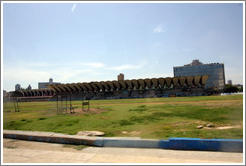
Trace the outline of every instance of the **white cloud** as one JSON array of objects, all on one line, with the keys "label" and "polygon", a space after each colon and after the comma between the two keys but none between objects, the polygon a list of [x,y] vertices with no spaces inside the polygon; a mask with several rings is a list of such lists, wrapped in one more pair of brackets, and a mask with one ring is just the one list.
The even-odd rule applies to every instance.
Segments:
[{"label": "white cloud", "polygon": [[121,71],[122,70],[137,69],[141,67],[141,66],[127,65],[121,65],[123,66],[112,67],[113,70]]},{"label": "white cloud", "polygon": [[89,63],[84,63],[85,66],[93,67],[94,68],[98,68],[106,66],[105,65],[105,64],[98,62],[93,62]]},{"label": "white cloud", "polygon": [[55,82],[69,83],[74,82],[81,82],[89,79],[91,74],[94,73],[94,70],[90,68],[89,69],[85,69],[72,66],[73,67],[66,67],[66,66],[55,68],[51,68],[48,63],[48,66],[49,70],[41,70],[38,68],[35,69],[31,67],[25,66],[26,67],[20,66],[15,66],[14,68],[10,66],[5,66],[3,72],[3,88],[8,91],[10,91],[14,90],[14,85],[18,83],[19,85],[20,83],[23,88],[26,88],[30,83],[33,89],[37,89],[38,87],[38,82],[46,82],[51,77],[53,78]]},{"label": "white cloud", "polygon": [[28,63],[24,66],[35,67],[47,67],[55,64],[51,64],[39,62],[32,62],[30,63],[31,62]]},{"label": "white cloud", "polygon": [[[39,71],[24,67],[16,67],[14,68],[8,67],[3,69],[3,88],[8,91],[10,91],[14,90],[14,85],[18,83],[19,85],[20,83],[22,87],[25,88],[30,84],[31,84],[32,88],[37,88],[38,81],[48,81],[49,77],[50,79],[50,74],[47,72],[43,71]],[[44,79],[46,80],[41,80]]]},{"label": "white cloud", "polygon": [[36,63],[28,63],[24,66],[21,64],[10,65],[4,65],[3,72],[3,88],[8,91],[14,90],[15,83],[21,84],[22,88],[26,88],[30,83],[33,89],[38,89],[38,82],[46,82],[50,77],[54,79],[55,82],[69,83],[76,82],[86,82],[103,80],[107,80],[114,77],[111,76],[110,73],[116,71],[134,71],[138,69],[142,69],[147,63],[147,61],[143,61],[137,64],[125,64],[117,66],[108,66],[101,62],[72,62],[64,64],[54,63],[55,64],[42,62]]},{"label": "white cloud", "polygon": [[110,69],[118,71],[126,70],[135,69],[139,69],[143,67],[146,63],[144,62],[138,65],[123,65],[110,68]]},{"label": "white cloud", "polygon": [[24,67],[16,67],[14,68],[5,68],[3,71],[3,79],[12,80],[20,81],[24,79],[40,80],[40,78],[49,77],[49,73],[48,75],[47,72],[43,71],[39,71],[31,69]]},{"label": "white cloud", "polygon": [[133,72],[129,78],[130,79],[137,79],[152,78],[159,78],[164,77],[162,78],[169,77],[173,77],[173,73],[171,72],[169,73],[136,73],[136,74],[134,73]]},{"label": "white cloud", "polygon": [[162,33],[166,31],[166,29],[163,25],[159,25],[153,29],[153,32],[156,33]]},{"label": "white cloud", "polygon": [[71,13],[73,13],[75,11],[77,4],[73,4],[73,5],[71,9]]},{"label": "white cloud", "polygon": [[81,68],[81,66],[91,67],[94,68],[98,68],[103,67],[106,65],[100,62],[83,62],[85,63],[77,62],[69,62],[65,64],[63,63],[64,64],[58,63],[52,63],[48,62],[50,63],[38,62],[30,62],[32,63],[28,63],[24,66],[28,67],[32,67],[30,68],[35,67],[59,67],[70,66],[74,68],[79,68],[77,67]]}]

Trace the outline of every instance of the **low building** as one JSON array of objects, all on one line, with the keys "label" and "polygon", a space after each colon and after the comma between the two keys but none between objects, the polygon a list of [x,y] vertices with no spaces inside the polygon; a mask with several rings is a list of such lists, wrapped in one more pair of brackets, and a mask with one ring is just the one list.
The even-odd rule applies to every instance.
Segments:
[{"label": "low building", "polygon": [[118,80],[119,81],[124,81],[124,74],[121,73],[117,76]]},{"label": "low building", "polygon": [[16,84],[15,87],[15,89],[16,91],[21,89],[21,85],[20,84]]},{"label": "low building", "polygon": [[48,87],[48,85],[57,84],[62,84],[58,82],[53,82],[53,79],[51,78],[50,77],[49,82],[39,82],[38,85],[38,89],[47,89]]},{"label": "low building", "polygon": [[232,80],[228,80],[227,83],[227,84],[232,85]]}]

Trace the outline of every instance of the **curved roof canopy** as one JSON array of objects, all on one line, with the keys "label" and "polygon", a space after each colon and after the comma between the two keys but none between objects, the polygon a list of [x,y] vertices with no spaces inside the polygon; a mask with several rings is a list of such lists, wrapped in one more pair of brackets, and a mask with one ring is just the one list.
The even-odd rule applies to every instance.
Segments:
[{"label": "curved roof canopy", "polygon": [[144,80],[146,85],[147,85],[148,88],[151,88],[152,87],[152,83],[150,78],[149,80],[148,78]]},{"label": "curved roof canopy", "polygon": [[177,87],[177,86],[179,82],[179,78],[178,77],[174,77],[172,78],[173,86],[176,87]]},{"label": "curved roof canopy", "polygon": [[151,80],[153,85],[154,85],[155,88],[158,88],[159,84],[158,79],[156,78],[152,78]]},{"label": "curved roof canopy", "polygon": [[30,90],[20,90],[14,91],[14,97],[28,97],[43,96],[52,96],[54,95],[56,91],[52,89],[34,89]]},{"label": "curved roof canopy", "polygon": [[174,87],[180,87],[186,86],[190,87],[202,85],[203,86],[205,85],[207,81],[209,76],[205,75],[207,76],[199,76],[179,77],[175,77],[157,78],[147,79],[149,78],[143,79],[136,79],[120,81],[106,81],[85,83],[81,83],[63,84],[49,85],[49,87],[53,90],[57,92],[78,92],[85,91],[83,92],[90,91],[97,92],[101,91],[120,90],[126,90],[126,89],[130,90],[137,89],[137,90],[142,89],[146,89],[146,87],[151,88],[152,86],[156,88],[160,88],[158,87],[164,88],[165,86],[170,87],[171,85]]},{"label": "curved roof canopy", "polygon": [[171,77],[164,78],[140,79],[136,80],[136,79],[120,81],[106,81],[85,83],[57,84],[48,85],[49,89],[44,89],[38,90],[40,89],[30,90],[22,90],[16,91],[19,95],[26,96],[46,96],[53,95],[56,93],[67,93],[88,92],[93,92],[117,90],[127,90],[125,89],[131,90],[135,89],[137,90],[155,87],[155,88],[159,88],[170,87],[171,85],[174,87],[182,87],[186,85],[187,87],[200,86],[204,87],[209,77],[210,76],[206,75],[204,76],[199,76],[179,77],[175,77],[171,78]]}]

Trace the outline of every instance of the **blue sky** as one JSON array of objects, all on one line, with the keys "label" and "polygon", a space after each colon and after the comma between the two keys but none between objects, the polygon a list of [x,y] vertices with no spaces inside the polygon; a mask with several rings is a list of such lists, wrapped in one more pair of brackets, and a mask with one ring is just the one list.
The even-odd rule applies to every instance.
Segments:
[{"label": "blue sky", "polygon": [[204,63],[224,63],[226,80],[231,79],[233,83],[243,83],[243,5],[236,3],[160,3],[156,4],[146,3],[3,3],[3,90],[13,91],[15,84],[19,83],[25,89],[30,83],[33,89],[38,88],[38,82],[46,82],[51,76],[55,82],[69,83],[116,80],[119,73],[125,73],[125,79],[154,78],[173,76],[173,67],[190,63],[193,59],[198,59]]}]

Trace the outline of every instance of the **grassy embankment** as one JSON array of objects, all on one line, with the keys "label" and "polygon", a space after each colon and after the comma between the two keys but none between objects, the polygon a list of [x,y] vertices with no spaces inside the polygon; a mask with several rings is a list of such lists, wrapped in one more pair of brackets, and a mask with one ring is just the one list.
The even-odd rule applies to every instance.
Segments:
[{"label": "grassy embankment", "polygon": [[[90,106],[94,111],[87,113],[83,113],[81,107],[81,101],[73,101],[73,106],[78,107],[75,114],[66,113],[57,115],[56,110],[56,102],[23,102],[19,103],[20,108],[20,112],[14,112],[13,104],[8,103],[4,106],[3,115],[3,128],[17,130],[44,131],[66,133],[71,134],[75,134],[79,131],[97,130],[105,132],[107,136],[124,136],[165,139],[171,137],[215,138],[243,138],[243,95],[237,95],[235,96],[218,96],[196,97],[159,98],[133,99],[109,100],[94,100],[90,101]],[[211,128],[196,129],[200,124],[205,126],[210,123],[216,126]],[[218,129],[223,126],[230,126],[233,128],[225,129]]]}]

